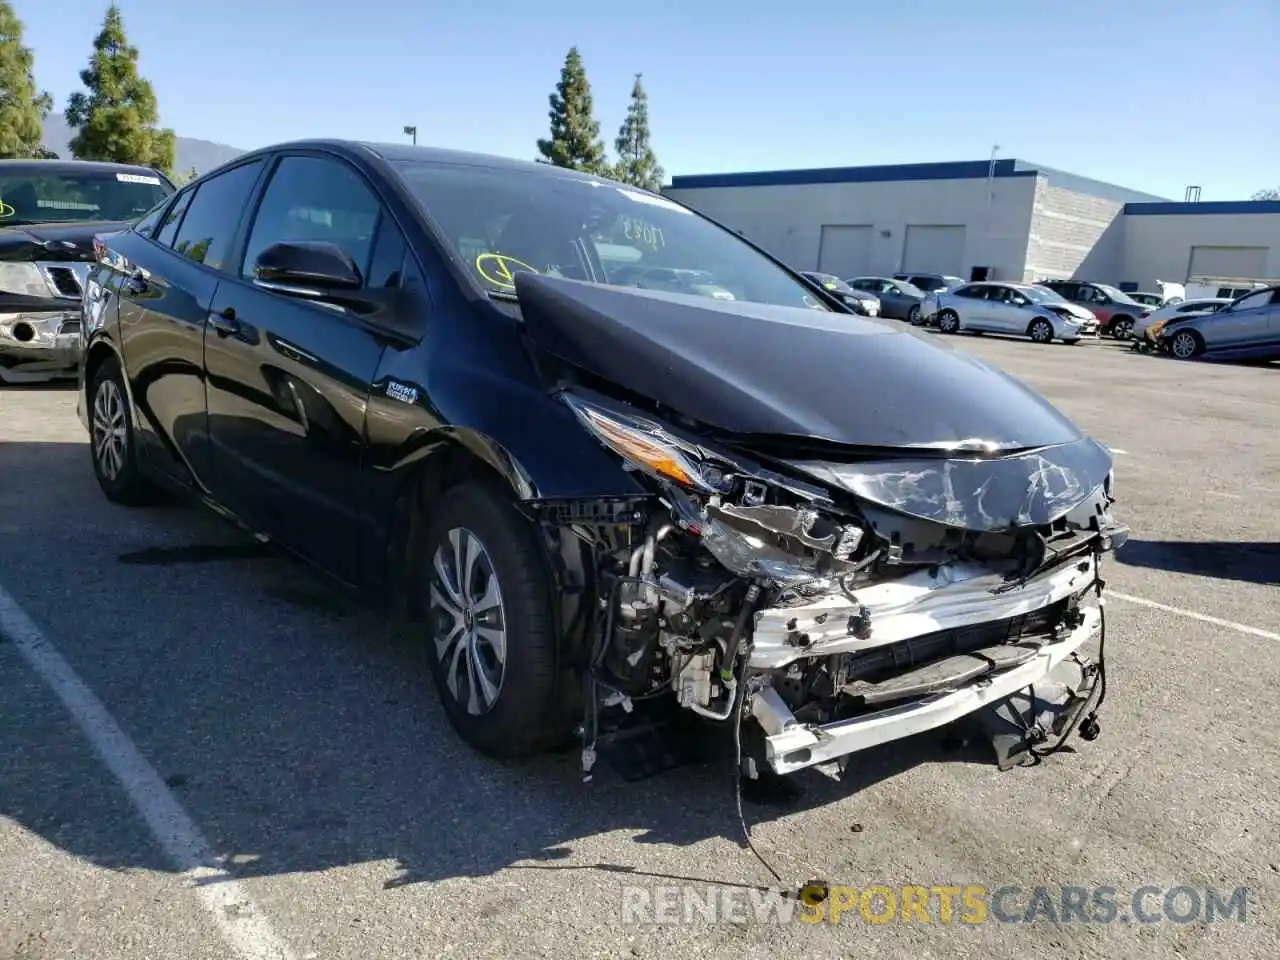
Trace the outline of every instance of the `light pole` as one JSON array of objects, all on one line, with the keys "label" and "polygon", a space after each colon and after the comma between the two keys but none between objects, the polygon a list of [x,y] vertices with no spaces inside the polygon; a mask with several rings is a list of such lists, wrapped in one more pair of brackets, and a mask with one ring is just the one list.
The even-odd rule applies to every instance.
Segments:
[{"label": "light pole", "polygon": [[416,145],[417,139],[417,127],[415,126],[406,125],[402,128],[405,135],[411,136],[413,144]]}]

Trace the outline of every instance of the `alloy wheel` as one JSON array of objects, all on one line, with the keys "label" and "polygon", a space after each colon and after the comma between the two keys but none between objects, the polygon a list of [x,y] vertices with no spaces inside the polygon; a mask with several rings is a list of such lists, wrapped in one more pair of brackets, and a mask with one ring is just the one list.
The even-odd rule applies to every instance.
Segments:
[{"label": "alloy wheel", "polygon": [[1129,320],[1120,320],[1113,328],[1112,332],[1115,339],[1120,340],[1128,339],[1132,331],[1133,321]]},{"label": "alloy wheel", "polygon": [[1037,320],[1032,325],[1030,331],[1030,336],[1033,341],[1039,343],[1047,343],[1051,341],[1053,336],[1053,330],[1051,326],[1047,321],[1041,320]]},{"label": "alloy wheel", "polygon": [[434,627],[435,653],[444,670],[446,687],[457,703],[473,716],[488,713],[498,700],[504,678],[507,653],[507,635],[501,590],[491,557],[481,541],[469,530],[458,527],[450,530],[435,552],[432,565],[429,609]]},{"label": "alloy wheel", "polygon": [[1194,335],[1189,332],[1180,332],[1173,339],[1171,345],[1171,352],[1179,359],[1189,359],[1195,356],[1198,346]]},{"label": "alloy wheel", "polygon": [[920,310],[919,306],[913,306],[909,309],[908,320],[912,325],[918,325],[920,318]]},{"label": "alloy wheel", "polygon": [[100,382],[94,397],[92,424],[93,455],[101,473],[106,480],[113,481],[118,477],[125,464],[128,448],[128,438],[125,405],[118,386],[113,380],[108,379]]},{"label": "alloy wheel", "polygon": [[946,311],[939,316],[938,324],[941,331],[945,333],[955,333],[959,326],[958,316],[950,311]]}]

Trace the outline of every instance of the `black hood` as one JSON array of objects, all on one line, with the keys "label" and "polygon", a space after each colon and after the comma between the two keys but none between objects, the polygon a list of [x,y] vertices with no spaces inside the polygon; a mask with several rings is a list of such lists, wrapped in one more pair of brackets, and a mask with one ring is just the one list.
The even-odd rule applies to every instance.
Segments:
[{"label": "black hood", "polygon": [[36,224],[0,229],[0,261],[90,261],[94,260],[93,239],[96,235],[113,233],[127,228],[131,221],[88,221],[86,222]]},{"label": "black hood", "polygon": [[978,442],[1000,451],[1071,443],[1083,437],[1078,429],[1044,399],[998,369],[910,328],[848,314],[615,287],[518,273],[516,287],[527,335],[539,348],[624,389],[671,408],[720,432],[758,437],[799,438],[840,445],[889,448],[971,448]]}]

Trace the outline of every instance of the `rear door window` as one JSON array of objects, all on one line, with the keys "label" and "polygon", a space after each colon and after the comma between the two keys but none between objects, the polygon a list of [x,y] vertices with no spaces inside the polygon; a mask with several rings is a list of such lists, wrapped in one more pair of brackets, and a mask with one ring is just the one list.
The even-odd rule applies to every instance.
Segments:
[{"label": "rear door window", "polygon": [[172,248],[186,258],[216,270],[224,270],[235,236],[262,167],[262,160],[256,160],[236,167],[203,182],[198,188],[177,231]]}]

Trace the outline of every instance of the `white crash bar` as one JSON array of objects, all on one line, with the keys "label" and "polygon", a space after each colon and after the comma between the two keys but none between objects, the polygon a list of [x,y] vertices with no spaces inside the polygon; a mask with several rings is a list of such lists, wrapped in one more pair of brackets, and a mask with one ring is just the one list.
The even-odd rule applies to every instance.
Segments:
[{"label": "white crash bar", "polygon": [[756,691],[750,704],[752,713],[766,733],[766,757],[774,772],[786,774],[873,747],[940,727],[1042,681],[1049,672],[1098,632],[1101,618],[1098,606],[1081,607],[1084,622],[1062,640],[1045,646],[1034,659],[1000,674],[976,679],[960,690],[819,727],[798,723],[772,687]]},{"label": "white crash bar", "polygon": [[[827,595],[801,605],[765,609],[756,614],[749,665],[754,670],[776,669],[801,658],[861,651],[944,630],[1010,618],[1030,613],[1077,593],[1096,580],[1095,561],[1089,554],[1032,578],[1017,587],[999,592],[992,591],[1005,585],[1004,578],[981,565],[956,563],[918,572],[896,580],[869,585],[853,591],[855,603],[842,593]],[[860,607],[866,607],[871,627],[864,638],[852,635],[849,625],[850,618],[860,613]],[[808,646],[797,646],[791,638],[802,633],[808,637]]]}]

